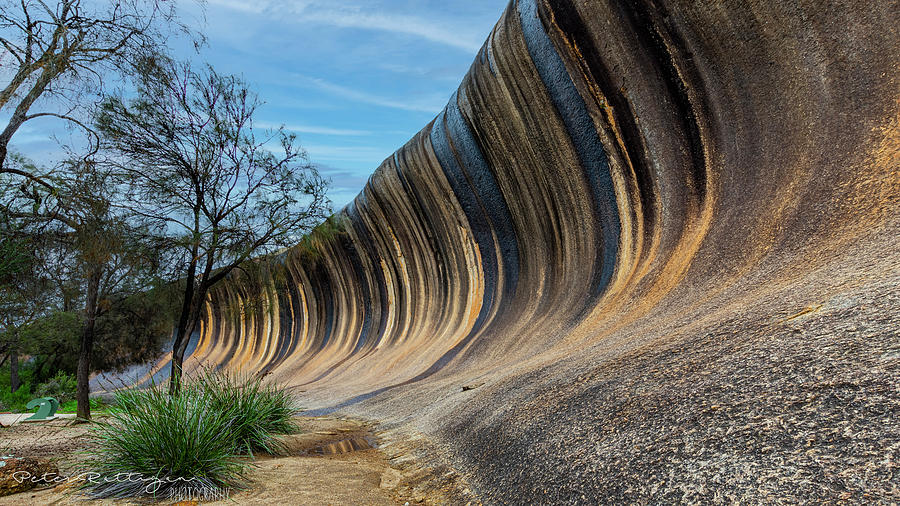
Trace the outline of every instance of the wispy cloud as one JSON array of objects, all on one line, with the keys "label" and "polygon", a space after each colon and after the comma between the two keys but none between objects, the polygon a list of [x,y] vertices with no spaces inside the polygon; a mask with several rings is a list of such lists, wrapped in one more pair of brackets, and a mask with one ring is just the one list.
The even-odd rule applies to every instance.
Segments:
[{"label": "wispy cloud", "polygon": [[249,2],[245,0],[210,0],[209,4],[214,5],[219,7],[223,7],[242,12],[253,13],[257,14],[262,12],[266,9],[265,2]]},{"label": "wispy cloud", "polygon": [[468,61],[466,64],[438,66],[427,66],[421,65],[417,66],[407,65],[386,61],[386,62],[376,62],[376,67],[390,72],[407,75],[419,79],[425,78],[438,81],[458,83],[468,68]]},{"label": "wispy cloud", "polygon": [[393,149],[389,147],[359,146],[344,146],[309,144],[302,145],[306,150],[313,161],[321,160],[325,160],[345,162],[367,162],[376,165],[391,155]]},{"label": "wispy cloud", "polygon": [[472,31],[469,26],[435,22],[430,19],[405,14],[368,11],[358,6],[335,0],[307,0],[279,1],[265,0],[244,3],[238,0],[209,0],[209,4],[244,12],[257,13],[267,13],[282,20],[294,20],[298,23],[312,23],[337,27],[382,31],[413,36],[473,53],[481,47],[485,34]]},{"label": "wispy cloud", "polygon": [[303,82],[311,86],[336,96],[346,99],[378,106],[398,109],[436,114],[443,108],[449,97],[434,95],[430,97],[405,100],[396,100],[354,89],[317,78],[305,76],[296,76]]},{"label": "wispy cloud", "polygon": [[468,30],[436,24],[430,21],[414,16],[346,11],[304,9],[303,14],[306,21],[346,28],[356,28],[385,31],[410,35],[473,53],[481,47],[482,41],[476,36],[464,33]]},{"label": "wispy cloud", "polygon": [[320,126],[301,125],[289,124],[283,125],[271,122],[255,122],[256,126],[267,129],[277,129],[282,126],[289,132],[341,136],[364,136],[369,135],[373,132],[364,130],[343,129]]},{"label": "wispy cloud", "polygon": [[369,178],[369,173],[362,174],[337,168],[331,166],[319,164],[318,169],[321,174],[332,180],[332,188],[342,190],[347,190],[357,192],[365,185]]}]

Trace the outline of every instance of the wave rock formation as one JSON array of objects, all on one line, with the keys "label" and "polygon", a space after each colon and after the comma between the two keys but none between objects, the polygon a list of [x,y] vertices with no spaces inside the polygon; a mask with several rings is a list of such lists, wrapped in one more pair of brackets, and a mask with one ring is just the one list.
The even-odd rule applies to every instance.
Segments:
[{"label": "wave rock formation", "polygon": [[378,167],[359,196],[304,243],[280,255],[258,275],[237,274],[210,296],[199,340],[189,362],[264,373],[296,388],[307,407],[372,418],[397,429],[423,434],[487,503],[665,502],[857,497],[896,493],[900,353],[898,349],[900,84],[900,10],[893,1],[739,2],[520,0],[510,4],[442,113]]}]

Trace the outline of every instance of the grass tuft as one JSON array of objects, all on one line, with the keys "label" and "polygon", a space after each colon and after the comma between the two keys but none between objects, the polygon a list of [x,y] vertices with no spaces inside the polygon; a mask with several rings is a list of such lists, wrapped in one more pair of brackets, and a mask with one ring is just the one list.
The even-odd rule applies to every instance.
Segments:
[{"label": "grass tuft", "polygon": [[189,488],[213,493],[218,490],[243,488],[247,482],[246,475],[250,462],[238,455],[259,450],[275,453],[281,449],[276,435],[296,432],[298,428],[292,417],[298,412],[290,395],[282,389],[258,379],[204,370],[196,378],[184,381],[179,395],[170,396],[165,388],[159,386],[118,392],[108,421],[98,424],[92,433],[98,448],[92,451],[91,471],[98,477],[84,484],[93,498],[117,498],[147,496],[166,497],[172,490]]},{"label": "grass tuft", "polygon": [[232,430],[239,449],[252,455],[254,450],[261,450],[275,455],[284,449],[277,435],[296,433],[299,429],[293,418],[299,410],[290,395],[284,390],[271,383],[266,383],[260,378],[237,374],[225,374],[216,372],[211,369],[204,369],[193,381],[194,387],[201,389],[209,399],[213,408],[230,414],[233,421]]}]

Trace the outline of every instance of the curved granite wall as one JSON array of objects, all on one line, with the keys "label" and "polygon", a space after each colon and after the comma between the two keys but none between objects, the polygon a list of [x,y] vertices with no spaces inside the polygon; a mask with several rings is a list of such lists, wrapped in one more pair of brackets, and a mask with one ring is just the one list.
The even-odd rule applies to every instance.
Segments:
[{"label": "curved granite wall", "polygon": [[[838,392],[834,377],[870,386],[897,380],[897,359],[879,359],[896,347],[896,317],[884,312],[897,296],[898,134],[900,46],[898,6],[892,2],[719,2],[520,0],[509,5],[443,112],[375,171],[362,193],[306,243],[286,252],[253,279],[236,275],[212,295],[191,364],[210,363],[267,374],[296,387],[310,408],[363,415],[428,435],[487,502],[554,502],[707,500],[762,496],[830,497],[863,489],[850,478],[806,479],[830,464],[785,464],[785,457],[831,428],[831,404],[787,408],[790,398]],[[823,443],[821,451],[851,466],[880,460]],[[878,414],[897,413],[896,392],[860,402]],[[754,416],[785,421],[797,431],[753,425]],[[848,411],[841,417],[884,437],[887,433]],[[884,475],[868,474],[867,491],[878,491]],[[846,323],[870,330],[841,332]]]}]

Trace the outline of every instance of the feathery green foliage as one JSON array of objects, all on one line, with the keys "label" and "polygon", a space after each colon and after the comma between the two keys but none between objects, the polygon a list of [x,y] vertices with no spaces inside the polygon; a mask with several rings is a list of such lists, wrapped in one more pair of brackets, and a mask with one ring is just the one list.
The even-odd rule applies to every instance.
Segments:
[{"label": "feathery green foliage", "polygon": [[[99,448],[91,452],[96,459],[91,470],[101,477],[84,484],[94,498],[120,497],[164,496],[173,488],[190,488],[212,490],[243,487],[246,482],[246,471],[250,463],[237,455],[258,450],[274,453],[282,449],[275,435],[297,432],[297,427],[292,418],[297,411],[292,398],[285,390],[256,377],[219,373],[207,368],[195,378],[184,382],[178,395],[170,395],[165,389],[155,385],[150,388],[125,390],[116,394],[116,406],[110,409],[111,421],[99,423],[93,434]],[[126,474],[131,474],[131,479],[120,479]]]},{"label": "feathery green foliage", "polygon": [[244,482],[248,463],[236,458],[237,448],[232,432],[234,418],[230,413],[212,409],[210,399],[201,388],[185,388],[180,395],[170,396],[163,388],[155,387],[144,390],[133,390],[117,395],[117,407],[110,410],[111,420],[97,425],[92,435],[100,446],[91,452],[97,459],[92,468],[100,477],[85,484],[94,498],[150,496],[165,496],[169,489],[176,487],[219,488],[240,488]]},{"label": "feathery green foliage", "polygon": [[37,386],[34,390],[34,397],[53,397],[57,399],[61,406],[75,399],[77,384],[75,376],[59,370],[55,375],[45,382]]},{"label": "feathery green foliage", "polygon": [[298,412],[291,396],[284,390],[271,383],[266,383],[260,378],[238,374],[218,373],[211,369],[205,369],[194,379],[195,387],[201,389],[210,400],[214,409],[230,413],[233,419],[232,431],[240,450],[252,454],[255,449],[274,454],[284,450],[276,435],[294,433],[299,430],[292,417]]}]

